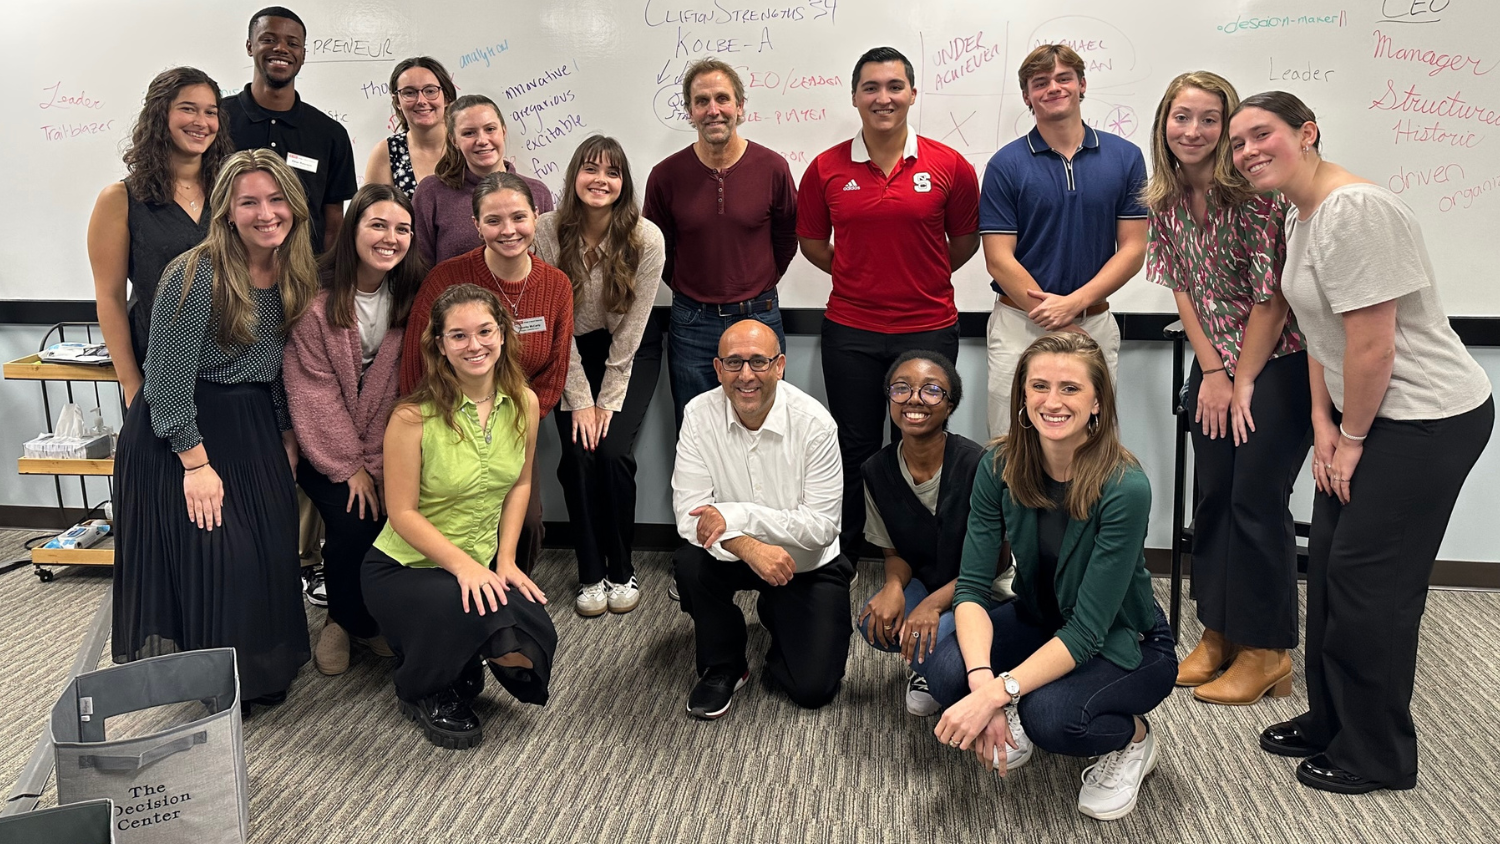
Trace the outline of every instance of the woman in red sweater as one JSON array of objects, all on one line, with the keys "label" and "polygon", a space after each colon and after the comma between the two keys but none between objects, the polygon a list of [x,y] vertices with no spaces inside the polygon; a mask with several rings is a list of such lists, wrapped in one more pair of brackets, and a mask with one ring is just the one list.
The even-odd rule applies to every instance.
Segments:
[{"label": "woman in red sweater", "polygon": [[[537,216],[536,205],[529,183],[513,173],[498,172],[484,177],[473,192],[474,222],[484,246],[438,264],[426,277],[414,302],[405,341],[400,381],[401,394],[410,393],[422,376],[420,341],[425,331],[432,303],[447,288],[467,282],[495,292],[515,321],[521,345],[520,364],[538,400],[541,419],[546,417],[559,403],[567,376],[573,331],[573,296],[568,276],[531,253]],[[542,542],[541,495],[532,495],[518,545],[517,562],[522,571],[529,574]]]},{"label": "woman in red sweater", "polygon": [[302,449],[296,479],[321,515],[327,531],[323,552],[328,589],[328,616],[314,652],[314,664],[323,675],[341,675],[349,666],[351,637],[381,656],[392,656],[365,606],[360,585],[360,564],[383,525],[383,442],[386,423],[397,398],[397,372],[403,347],[403,329],[427,265],[413,247],[412,204],[403,192],[389,185],[371,184],[356,193],[334,247],[322,259],[323,286],[305,317],[296,324],[288,340],[283,371],[292,423]]}]

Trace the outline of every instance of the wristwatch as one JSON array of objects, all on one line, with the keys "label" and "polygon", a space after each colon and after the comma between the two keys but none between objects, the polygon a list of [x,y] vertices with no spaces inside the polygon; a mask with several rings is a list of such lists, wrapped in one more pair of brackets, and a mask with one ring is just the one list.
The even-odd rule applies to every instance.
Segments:
[{"label": "wristwatch", "polygon": [[997,676],[1003,683],[1004,688],[1011,699],[1012,703],[1018,701],[1021,696],[1020,685],[1018,681],[1008,672],[1001,672]]}]

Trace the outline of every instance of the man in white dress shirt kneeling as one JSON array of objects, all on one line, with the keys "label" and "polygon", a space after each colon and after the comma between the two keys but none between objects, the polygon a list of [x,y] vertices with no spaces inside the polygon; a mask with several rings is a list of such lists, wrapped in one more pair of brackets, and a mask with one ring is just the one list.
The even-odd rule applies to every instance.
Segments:
[{"label": "man in white dress shirt kneeling", "polygon": [[793,385],[781,383],[786,363],[773,329],[748,319],[730,326],[722,335],[714,365],[722,387],[694,397],[685,408],[672,481],[674,508],[679,534],[690,542],[673,554],[682,609],[694,618],[698,680],[689,697],[688,714],[709,721],[727,713],[735,692],[749,679],[745,619],[733,598],[739,590],[759,591],[757,611],[771,638],[765,669],[767,677],[801,707],[818,708],[835,698],[844,673],[851,631],[849,585],[854,568],[838,548],[843,480],[835,422],[821,403]]}]

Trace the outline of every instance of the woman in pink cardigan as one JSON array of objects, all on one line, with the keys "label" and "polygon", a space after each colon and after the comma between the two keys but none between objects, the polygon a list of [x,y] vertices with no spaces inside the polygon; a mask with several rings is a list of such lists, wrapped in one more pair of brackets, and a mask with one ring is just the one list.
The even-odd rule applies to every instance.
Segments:
[{"label": "woman in pink cardigan", "polygon": [[323,551],[328,593],[328,617],[314,652],[315,666],[324,675],[339,675],[349,668],[351,638],[380,656],[393,656],[363,602],[359,566],[386,521],[382,512],[383,442],[386,423],[398,394],[398,373],[406,321],[427,266],[412,245],[412,204],[403,192],[389,185],[369,185],[361,189],[350,202],[346,219],[333,248],[322,259],[324,288],[289,336],[283,371],[290,412],[302,453],[296,478],[327,526]]}]

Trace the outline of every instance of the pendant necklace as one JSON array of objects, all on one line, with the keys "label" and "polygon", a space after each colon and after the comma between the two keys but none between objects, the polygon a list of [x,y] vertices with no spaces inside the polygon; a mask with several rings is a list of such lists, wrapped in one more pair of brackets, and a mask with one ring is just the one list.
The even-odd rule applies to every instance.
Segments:
[{"label": "pendant necklace", "polygon": [[501,298],[510,308],[512,315],[519,320],[519,302],[523,299],[531,277],[529,272],[523,283],[520,291],[513,301],[503,289],[503,281],[490,269],[492,277],[496,283],[496,291]]},{"label": "pendant necklace", "polygon": [[[492,444],[492,426],[494,411],[492,407],[491,418],[486,420],[487,424],[483,426],[484,436],[486,444]],[[477,405],[489,402],[495,398],[497,391],[492,391],[489,395],[477,401],[470,400],[476,405],[475,414],[475,419],[477,425],[478,419]]]}]

